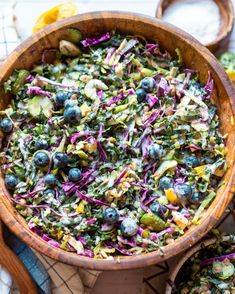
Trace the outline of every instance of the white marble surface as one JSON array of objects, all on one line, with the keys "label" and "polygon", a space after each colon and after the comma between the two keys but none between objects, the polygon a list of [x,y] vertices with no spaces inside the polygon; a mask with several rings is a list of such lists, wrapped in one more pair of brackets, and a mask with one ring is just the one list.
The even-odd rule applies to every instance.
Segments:
[{"label": "white marble surface", "polygon": [[[116,1],[110,0],[74,0],[73,2],[77,4],[79,13],[94,11],[109,10],[119,10],[126,11],[137,12],[149,15],[154,16],[158,1],[160,0],[120,0]],[[30,35],[34,23],[41,13],[59,3],[65,1],[51,0],[50,1],[44,0],[37,1],[35,0],[17,0],[16,8],[16,12],[18,19],[18,27],[21,35],[24,39]],[[0,0],[0,9],[7,3],[11,1]]]}]

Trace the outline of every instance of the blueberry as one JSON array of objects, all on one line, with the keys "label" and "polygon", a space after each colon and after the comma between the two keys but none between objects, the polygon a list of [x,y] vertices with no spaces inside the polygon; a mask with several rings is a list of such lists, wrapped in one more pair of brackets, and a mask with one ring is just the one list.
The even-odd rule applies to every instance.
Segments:
[{"label": "blueberry", "polygon": [[50,160],[48,154],[46,152],[42,151],[37,151],[39,152],[36,152],[33,159],[36,166],[40,167],[44,167],[48,165]]},{"label": "blueberry", "polygon": [[158,216],[163,217],[167,211],[167,208],[166,207],[162,205],[157,202],[153,202],[150,206],[150,210],[155,214],[160,215]]},{"label": "blueberry", "polygon": [[73,70],[78,71],[84,73],[88,73],[88,71],[84,64],[78,64],[74,66],[73,69]]},{"label": "blueberry", "polygon": [[69,180],[75,182],[79,180],[82,176],[82,174],[80,170],[81,169],[75,168],[71,168],[69,171],[68,176]]},{"label": "blueberry", "polygon": [[54,165],[57,167],[64,167],[68,165],[69,159],[67,154],[63,152],[56,152],[53,158],[54,161]]},{"label": "blueberry", "polygon": [[138,226],[135,220],[129,217],[128,217],[124,219],[121,224],[121,227],[120,227],[122,235],[126,237],[130,237],[136,235],[136,234],[138,230]]},{"label": "blueberry", "polygon": [[152,91],[153,91],[154,87],[155,89],[156,84],[155,80],[151,77],[148,77],[144,78],[141,82],[141,88],[145,90],[148,93]]},{"label": "blueberry", "polygon": [[105,209],[103,213],[103,218],[106,223],[110,224],[114,224],[118,221],[119,217],[119,213],[118,212],[115,208],[109,207]]},{"label": "blueberry", "polygon": [[43,150],[41,149],[47,150],[48,148],[48,144],[47,140],[43,139],[36,139],[35,144],[36,149],[39,150]]},{"label": "blueberry", "polygon": [[148,151],[148,154],[151,159],[159,159],[163,154],[163,150],[162,146],[159,146],[161,145],[154,143],[156,144],[151,144]]},{"label": "blueberry", "polygon": [[145,99],[147,94],[145,90],[141,88],[140,88],[136,90],[135,93],[137,96],[138,103],[139,102],[143,102]]},{"label": "blueberry", "polygon": [[193,192],[192,196],[191,197],[191,202],[197,204],[201,202],[204,198],[204,195],[202,193],[198,192]]},{"label": "blueberry", "polygon": [[0,128],[4,133],[8,133],[11,132],[12,128],[13,130],[13,122],[8,118],[3,118],[1,122],[0,123]]},{"label": "blueberry", "polygon": [[45,184],[49,187],[54,187],[56,185],[57,179],[55,175],[53,174],[47,174],[44,178],[44,180]]},{"label": "blueberry", "polygon": [[177,184],[174,186],[174,190],[177,196],[183,200],[189,200],[192,196],[192,187],[190,185],[184,184]]},{"label": "blueberry", "polygon": [[65,108],[74,107],[78,105],[78,101],[73,99],[68,99],[70,100],[66,100],[65,105],[64,103]]},{"label": "blueberry", "polygon": [[195,155],[190,155],[186,157],[185,156],[184,162],[186,166],[192,168],[198,166],[200,163],[198,159]]},{"label": "blueberry", "polygon": [[14,190],[18,183],[19,183],[19,179],[13,174],[9,174],[5,176],[5,183],[6,187],[10,190]]},{"label": "blueberry", "polygon": [[79,122],[81,118],[81,111],[79,107],[77,106],[70,106],[66,108],[65,109],[63,115],[64,119],[66,122],[75,123]]},{"label": "blueberry", "polygon": [[52,189],[47,189],[44,191],[44,195],[51,197],[55,197],[56,196],[56,192]]},{"label": "blueberry", "polygon": [[166,176],[162,177],[159,181],[159,189],[161,189],[163,191],[173,187],[173,182],[172,178]]},{"label": "blueberry", "polygon": [[215,178],[211,178],[211,180],[210,185],[215,188],[218,184],[218,180]]},{"label": "blueberry", "polygon": [[204,156],[201,160],[201,164],[213,164],[214,163],[214,159],[209,156]]},{"label": "blueberry", "polygon": [[55,98],[56,104],[60,106],[64,106],[66,100],[70,98],[71,97],[67,94],[70,94],[62,91],[58,91],[60,92],[57,92]]}]

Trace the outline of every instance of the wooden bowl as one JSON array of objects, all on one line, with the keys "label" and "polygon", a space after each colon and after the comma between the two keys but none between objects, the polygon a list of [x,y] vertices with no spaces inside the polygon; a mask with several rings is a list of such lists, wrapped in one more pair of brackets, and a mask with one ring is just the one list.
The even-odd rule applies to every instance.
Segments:
[{"label": "wooden bowl", "polygon": [[[183,54],[184,61],[187,66],[199,71],[201,82],[206,83],[208,76],[210,70],[214,83],[213,98],[218,107],[218,112],[221,122],[221,132],[227,135],[227,145],[228,147],[227,160],[229,167],[224,177],[225,185],[219,188],[216,198],[201,219],[199,225],[190,228],[185,235],[176,240],[174,243],[166,246],[161,250],[146,254],[128,257],[124,256],[115,257],[114,260],[106,260],[92,259],[67,252],[49,245],[29,229],[25,221],[16,211],[8,198],[9,194],[4,185],[3,177],[0,174],[0,216],[7,226],[26,243],[41,252],[51,257],[60,261],[78,266],[96,270],[109,270],[132,269],[147,266],[158,263],[175,255],[191,246],[202,237],[205,233],[209,231],[222,215],[232,198],[235,190],[234,180],[235,174],[235,131],[234,126],[230,123],[235,114],[235,93],[231,83],[226,74],[213,55],[204,47],[198,42],[190,36],[182,31],[157,19],[141,15],[116,12],[95,12],[97,13],[82,14],[59,22],[51,25],[31,37],[19,46],[6,60],[2,65],[0,69],[0,88],[8,78],[14,69],[25,68],[29,69],[35,64],[40,62],[42,53],[45,48],[53,47],[57,47],[60,40],[68,27],[78,28],[84,36],[91,36],[98,32],[100,33],[113,30],[126,34],[141,35],[151,41],[158,40],[162,47],[169,51],[176,58],[175,48],[179,48]],[[6,107],[8,97],[0,90],[0,108]]]},{"label": "wooden bowl", "polygon": [[[172,269],[169,274],[168,279],[167,286],[166,284],[165,294],[170,294],[174,293],[174,291],[175,281],[177,284],[177,279],[180,274],[180,272],[186,262],[197,252],[204,249],[206,247],[214,243],[219,240],[216,238],[210,238],[212,239],[208,239],[196,245],[188,251],[187,252],[181,259],[177,261],[176,265]],[[228,242],[235,243],[235,236],[233,235],[229,236],[224,236],[222,239],[223,241]]]},{"label": "wooden bowl", "polygon": [[[218,6],[220,11],[221,19],[220,27],[220,31],[218,35],[214,41],[206,44],[204,44],[211,52],[215,53],[221,50],[225,51],[225,50],[227,46],[233,29],[234,23],[234,10],[233,5],[231,0],[214,0]],[[178,1],[176,0],[160,0],[156,10],[156,17],[160,19],[163,17],[164,12],[169,5],[171,5],[174,1]]]}]

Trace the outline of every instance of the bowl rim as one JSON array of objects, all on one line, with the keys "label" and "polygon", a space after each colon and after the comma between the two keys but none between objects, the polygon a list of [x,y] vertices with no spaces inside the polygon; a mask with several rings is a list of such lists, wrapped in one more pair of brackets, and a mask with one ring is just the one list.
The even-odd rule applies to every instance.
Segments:
[{"label": "bowl rim", "polygon": [[[227,13],[228,19],[228,23],[225,29],[217,35],[217,36],[213,41],[203,44],[206,47],[210,49],[211,48],[218,45],[219,44],[229,36],[232,32],[234,25],[235,15],[234,6],[232,0],[226,0],[228,5],[228,9],[224,11]],[[155,17],[159,19],[162,19],[163,15],[163,9],[162,11],[163,5],[166,0],[160,0],[157,6],[155,13]],[[218,2],[215,0],[213,1]],[[218,6],[217,2],[216,4]]]},{"label": "bowl rim", "polygon": [[[176,278],[178,274],[181,270],[185,263],[197,252],[204,249],[206,247],[210,245],[215,243],[218,239],[219,238],[213,237],[212,238],[206,239],[198,243],[186,252],[184,256],[181,257],[183,258],[178,259],[177,262],[171,270],[169,274],[168,275],[167,281],[166,283],[165,294],[171,294],[172,292],[172,285],[175,281]],[[235,235],[231,234],[232,235],[227,235],[222,237],[222,241],[230,241],[234,243],[235,243]]]},{"label": "bowl rim", "polygon": [[[10,229],[14,233],[27,244],[38,251],[62,262],[94,270],[110,270],[133,269],[152,265],[163,261],[180,253],[174,249],[176,244],[181,252],[194,244],[204,235],[208,232],[222,215],[221,206],[225,209],[231,200],[235,191],[235,164],[231,170],[231,175],[224,191],[227,195],[226,201],[219,199],[217,205],[210,210],[210,214],[207,218],[203,217],[200,225],[191,228],[188,232],[171,244],[164,247],[164,255],[161,249],[145,254],[130,256],[119,256],[113,260],[97,259],[92,259],[59,249],[50,245],[44,241],[42,239],[19,222],[19,214],[13,214],[9,211],[8,206],[4,199],[8,193],[3,183],[3,179],[0,178],[0,217]],[[69,18],[50,25],[44,29],[29,38],[20,45],[11,53],[0,67],[0,83],[7,72],[7,68],[13,65],[22,53],[33,45],[35,41],[42,39],[47,35],[58,29],[71,26],[77,22],[85,20],[111,19],[113,18],[136,22],[141,21],[147,25],[153,25],[164,30],[168,30],[177,35],[181,40],[185,42],[191,47],[193,42],[194,45],[201,54],[210,57],[210,65],[219,77],[224,86],[225,90],[230,98],[229,103],[233,113],[235,114],[235,91],[223,68],[219,65],[215,57],[206,48],[190,35],[172,25],[164,23],[160,20],[142,14],[116,11],[104,11],[98,12],[86,13],[75,16]],[[233,151],[234,156],[233,161],[235,160],[235,145]]]}]

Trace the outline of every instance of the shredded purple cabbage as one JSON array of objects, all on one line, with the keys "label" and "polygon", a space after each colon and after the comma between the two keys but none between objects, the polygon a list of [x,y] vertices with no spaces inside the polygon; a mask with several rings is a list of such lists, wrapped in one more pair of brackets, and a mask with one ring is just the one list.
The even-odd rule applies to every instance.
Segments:
[{"label": "shredded purple cabbage", "polygon": [[141,149],[142,153],[144,159],[148,158],[148,154],[149,148],[152,143],[151,137],[150,136],[146,136],[143,140],[141,145]]},{"label": "shredded purple cabbage", "polygon": [[160,113],[161,112],[157,110],[151,114],[150,117],[147,118],[144,123],[143,126],[145,128],[155,121],[159,115]]},{"label": "shredded purple cabbage", "polygon": [[85,245],[83,246],[87,245],[87,243],[84,237],[83,237],[79,235],[80,236],[76,236],[76,240],[80,241],[82,244],[83,245]]},{"label": "shredded purple cabbage", "polygon": [[28,224],[29,227],[31,231],[38,235],[38,236],[42,237],[43,236],[43,232],[39,229],[37,227],[34,223],[30,223],[32,224]]},{"label": "shredded purple cabbage", "polygon": [[82,256],[89,257],[90,258],[94,258],[94,253],[92,251],[86,250],[85,251],[77,254],[77,255]]},{"label": "shredded purple cabbage", "polygon": [[130,240],[123,238],[125,237],[119,236],[117,236],[117,240],[119,243],[123,243],[121,244],[127,245],[131,247],[135,247],[136,246],[136,242],[132,239],[128,239]]},{"label": "shredded purple cabbage", "polygon": [[102,103],[103,93],[103,91],[101,90],[97,90],[97,95],[99,99],[99,102]]},{"label": "shredded purple cabbage", "polygon": [[58,212],[53,209],[48,205],[44,204],[40,205],[35,205],[25,204],[20,202],[13,198],[12,199],[11,197],[12,201],[21,206],[32,208],[49,208],[52,212],[58,216],[61,216],[59,217],[63,216],[62,214]]},{"label": "shredded purple cabbage", "polygon": [[144,231],[145,230],[141,227],[138,227],[137,234],[141,236],[142,236],[142,235]]},{"label": "shredded purple cabbage", "polygon": [[71,135],[70,140],[71,144],[75,144],[78,139],[82,137],[86,137],[90,135],[90,132],[86,131],[79,131],[81,132],[76,132]]},{"label": "shredded purple cabbage", "polygon": [[49,244],[55,247],[60,248],[61,247],[59,243],[45,234],[44,234],[40,237]]},{"label": "shredded purple cabbage", "polygon": [[96,38],[95,37],[91,38],[87,38],[81,41],[81,44],[85,47],[87,47],[95,45],[107,40],[111,38],[109,37],[111,37],[109,32],[108,32],[104,34],[100,37]]},{"label": "shredded purple cabbage", "polygon": [[150,234],[152,235],[148,238],[152,241],[153,241],[164,235],[168,233],[169,234],[174,233],[175,231],[175,229],[171,227],[170,227],[166,229],[161,231],[162,232]]},{"label": "shredded purple cabbage", "polygon": [[152,108],[158,100],[158,97],[154,95],[148,94],[146,98],[148,104],[150,108]]},{"label": "shredded purple cabbage", "polygon": [[213,91],[214,81],[211,77],[211,73],[209,71],[208,73],[208,79],[206,85],[204,86],[204,90],[208,91],[206,92],[208,93],[204,95],[203,98],[206,99],[210,99],[211,95]]},{"label": "shredded purple cabbage", "polygon": [[123,93],[122,91],[119,95],[114,97],[109,101],[105,104],[102,105],[103,110],[104,109],[112,105],[113,104],[117,104],[117,103],[125,98]]},{"label": "shredded purple cabbage", "polygon": [[72,188],[77,187],[77,184],[73,182],[66,182],[62,184],[62,188],[66,195],[68,195],[71,191]]},{"label": "shredded purple cabbage", "polygon": [[[97,173],[95,170],[95,168],[93,169],[89,169],[86,171],[82,173],[81,181],[80,179],[77,183],[71,182],[65,182],[62,184],[62,188],[65,194],[66,195],[70,195],[68,194],[75,192],[79,187],[80,189],[86,185],[93,179],[96,177]],[[93,178],[91,180],[90,176],[93,174],[94,174]]]},{"label": "shredded purple cabbage", "polygon": [[31,83],[34,79],[34,77],[30,74],[25,80],[24,82],[27,83]]},{"label": "shredded purple cabbage", "polygon": [[91,219],[86,219],[86,224],[89,225],[93,224],[98,220],[95,218],[89,218]]},{"label": "shredded purple cabbage", "polygon": [[113,229],[114,225],[110,224],[112,225],[105,223],[101,225],[101,231],[104,232],[111,231]]},{"label": "shredded purple cabbage", "polygon": [[152,130],[151,132],[151,128],[145,128],[145,129],[140,137],[136,142],[134,146],[136,148],[140,147],[144,138],[150,134],[151,134]]},{"label": "shredded purple cabbage", "polygon": [[47,241],[48,244],[53,246],[59,248],[61,247],[59,243],[52,239],[51,239]]},{"label": "shredded purple cabbage", "polygon": [[187,179],[186,175],[185,177],[182,177],[175,179],[175,182],[181,184],[185,183]]},{"label": "shredded purple cabbage", "polygon": [[167,94],[169,94],[170,90],[169,86],[166,79],[162,77],[161,77],[160,81],[158,85],[157,94],[157,96],[163,96]]},{"label": "shredded purple cabbage", "polygon": [[183,69],[183,72],[187,74],[188,73],[192,73],[190,74],[197,73],[197,71],[193,69],[188,68],[184,68],[186,69]]},{"label": "shredded purple cabbage", "polygon": [[198,151],[202,150],[202,148],[194,144],[192,144],[190,145],[185,147],[185,149],[191,149],[200,150]]},{"label": "shredded purple cabbage", "polygon": [[25,194],[21,195],[20,198],[24,198],[24,199],[33,197],[39,193],[44,190],[44,188],[40,188],[36,190],[30,192],[30,191]]},{"label": "shredded purple cabbage", "polygon": [[166,204],[168,205],[164,205],[170,210],[179,210],[179,206],[175,206],[171,204]]},{"label": "shredded purple cabbage", "polygon": [[115,243],[110,243],[111,246],[121,253],[125,255],[131,256],[134,254],[130,252],[126,249],[119,245]]},{"label": "shredded purple cabbage", "polygon": [[87,195],[84,194],[77,190],[75,193],[75,195],[81,199],[86,201],[90,203],[98,204],[99,205],[110,206],[110,204],[108,204],[99,200],[92,198],[91,198]]},{"label": "shredded purple cabbage", "polygon": [[106,161],[107,159],[107,155],[102,146],[100,142],[97,141],[97,145],[100,157],[102,161]]},{"label": "shredded purple cabbage", "polygon": [[53,124],[52,119],[50,116],[47,121],[48,125],[52,128],[53,128]]},{"label": "shredded purple cabbage", "polygon": [[70,218],[78,216],[80,214],[78,212],[74,212],[69,214],[68,215],[69,219]]},{"label": "shredded purple cabbage", "polygon": [[150,53],[153,55],[155,55],[155,50],[158,51],[159,51],[159,45],[157,44],[149,44],[151,43],[147,44],[146,43],[145,50],[142,54],[143,55],[149,52]]},{"label": "shredded purple cabbage", "polygon": [[96,177],[98,174],[97,170],[96,172],[94,172],[93,176],[88,178],[88,179],[80,183],[79,188],[81,189],[89,184],[94,181]]},{"label": "shredded purple cabbage", "polygon": [[146,200],[145,198],[144,205],[148,205],[155,200],[158,196],[150,196],[152,197],[148,197]]},{"label": "shredded purple cabbage", "polygon": [[201,266],[203,267],[208,266],[212,264],[213,264],[214,261],[222,261],[226,259],[233,260],[235,260],[235,252],[233,253],[232,253],[225,255],[215,257],[207,259],[201,262]]},{"label": "shredded purple cabbage", "polygon": [[61,204],[60,194],[59,193],[58,188],[55,188],[56,198],[57,201]]},{"label": "shredded purple cabbage", "polygon": [[114,186],[119,184],[121,180],[126,174],[128,170],[128,168],[125,168],[120,174],[116,181],[114,182]]},{"label": "shredded purple cabbage", "polygon": [[30,221],[28,222],[28,226],[31,230],[32,229],[37,226],[36,225],[34,222]]},{"label": "shredded purple cabbage", "polygon": [[154,44],[148,43],[147,45],[146,43],[145,50],[142,54],[143,55],[147,53],[151,53],[152,55],[161,57],[166,58],[170,58],[170,56],[168,52],[166,51],[163,53],[161,52],[158,44]]},{"label": "shredded purple cabbage", "polygon": [[145,204],[141,202],[140,205],[140,206],[142,209],[143,210],[146,212],[149,212],[150,210]]}]

